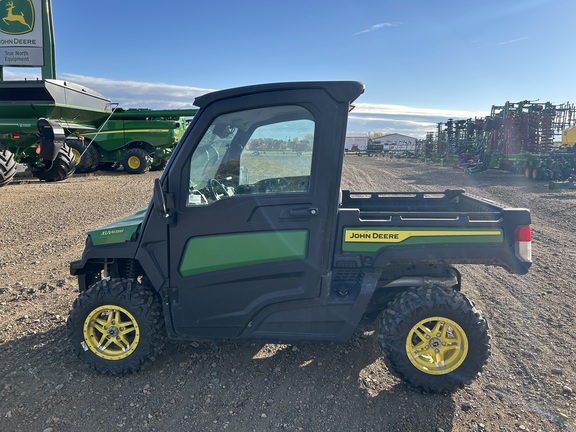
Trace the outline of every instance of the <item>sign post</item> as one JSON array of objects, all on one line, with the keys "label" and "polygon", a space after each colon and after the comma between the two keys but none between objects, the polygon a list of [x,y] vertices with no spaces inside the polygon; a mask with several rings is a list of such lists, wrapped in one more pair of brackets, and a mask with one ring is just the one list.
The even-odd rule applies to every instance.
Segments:
[{"label": "sign post", "polygon": [[42,79],[55,79],[54,33],[53,28],[51,4],[50,0],[0,0],[0,69],[0,80],[3,80],[3,67],[40,67],[42,71]]}]

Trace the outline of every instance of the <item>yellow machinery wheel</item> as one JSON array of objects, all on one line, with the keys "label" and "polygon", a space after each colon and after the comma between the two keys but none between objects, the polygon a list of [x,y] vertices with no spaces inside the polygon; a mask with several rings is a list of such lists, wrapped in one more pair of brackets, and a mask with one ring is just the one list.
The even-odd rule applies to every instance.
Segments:
[{"label": "yellow machinery wheel", "polygon": [[124,308],[114,305],[103,305],[91,311],[86,317],[83,328],[84,340],[87,346],[93,353],[102,358],[108,360],[119,360],[127,357],[133,353],[137,347],[140,339],[140,330],[137,322],[133,315]]},{"label": "yellow machinery wheel", "polygon": [[130,168],[134,170],[136,170],[140,168],[141,164],[140,159],[136,156],[132,156],[127,159],[127,163]]},{"label": "yellow machinery wheel", "polygon": [[462,293],[436,286],[410,287],[398,294],[383,312],[379,337],[379,343],[384,355],[384,360],[391,373],[402,379],[410,386],[432,393],[450,392],[472,382],[481,370],[490,354],[490,347],[487,322]]},{"label": "yellow machinery wheel", "polygon": [[122,165],[125,171],[130,174],[139,174],[147,172],[150,170],[152,162],[152,158],[145,149],[139,148],[132,148],[127,150],[124,156],[122,161]]},{"label": "yellow machinery wheel", "polygon": [[406,353],[412,364],[422,372],[434,375],[440,375],[449,373],[457,369],[465,360],[468,350],[468,339],[462,328],[454,321],[444,317],[431,317],[420,321],[410,330],[406,342]]},{"label": "yellow machinery wheel", "polygon": [[76,299],[67,322],[70,340],[78,356],[93,368],[101,372],[121,375],[137,371],[147,361],[152,361],[161,350],[165,340],[164,321],[162,317],[162,306],[158,295],[150,288],[131,279],[100,280],[93,284]]}]

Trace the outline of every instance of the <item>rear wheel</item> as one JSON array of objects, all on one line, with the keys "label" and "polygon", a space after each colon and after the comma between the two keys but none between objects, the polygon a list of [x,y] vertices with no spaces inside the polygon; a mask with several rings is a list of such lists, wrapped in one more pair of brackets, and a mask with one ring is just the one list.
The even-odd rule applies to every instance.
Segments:
[{"label": "rear wheel", "polygon": [[400,293],[383,313],[379,342],[383,352],[385,361],[391,373],[406,381],[409,385],[431,393],[449,392],[469,384],[481,370],[490,354],[490,347],[487,322],[463,294],[455,291],[447,291],[439,287],[415,287]]},{"label": "rear wheel", "polygon": [[167,164],[168,160],[169,159],[158,159],[160,160],[156,160],[151,163],[151,171],[160,171],[164,169]]},{"label": "rear wheel", "polygon": [[149,154],[143,149],[139,148],[133,148],[126,151],[125,155],[122,162],[122,165],[127,173],[133,174],[137,174],[144,173],[150,170],[151,164],[151,158]]},{"label": "rear wheel", "polygon": [[48,182],[64,180],[74,173],[75,169],[75,160],[72,151],[65,143],[60,149],[55,160],[54,161],[44,160],[43,163],[35,164],[31,164],[30,168],[33,176],[37,178]]},{"label": "rear wheel", "polygon": [[93,172],[97,169],[99,156],[96,148],[94,144],[78,139],[69,139],[65,142],[71,149],[75,159],[76,167],[76,172],[79,173]]},{"label": "rear wheel", "polygon": [[67,322],[70,339],[77,354],[82,360],[99,372],[121,375],[138,371],[146,361],[152,361],[161,350],[165,341],[165,334],[159,297],[149,288],[130,279],[99,280],[76,299]]},{"label": "rear wheel", "polygon": [[13,153],[7,150],[0,150],[0,187],[4,186],[12,181],[16,173],[16,164]]}]

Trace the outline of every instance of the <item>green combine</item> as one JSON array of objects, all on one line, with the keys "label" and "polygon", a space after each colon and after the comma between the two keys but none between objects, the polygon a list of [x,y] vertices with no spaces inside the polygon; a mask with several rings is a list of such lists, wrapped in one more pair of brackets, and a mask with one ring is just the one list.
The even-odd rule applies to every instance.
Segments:
[{"label": "green combine", "polygon": [[130,109],[116,108],[108,121],[103,124],[98,131],[89,131],[67,139],[66,144],[71,148],[76,160],[76,172],[91,172],[99,169],[104,170],[111,170],[122,166],[125,172],[132,174],[144,173],[150,170],[163,170],[176,144],[180,139],[186,128],[187,119],[196,115],[197,109],[170,110]]}]

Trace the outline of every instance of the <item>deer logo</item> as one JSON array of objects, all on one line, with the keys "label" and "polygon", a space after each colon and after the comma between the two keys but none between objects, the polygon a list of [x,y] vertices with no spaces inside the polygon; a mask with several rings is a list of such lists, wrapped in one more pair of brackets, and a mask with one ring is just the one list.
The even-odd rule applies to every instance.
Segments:
[{"label": "deer logo", "polygon": [[[34,24],[34,9],[31,0],[20,0],[15,7],[15,5],[13,0],[6,2],[6,13],[2,20],[0,23],[0,31],[9,34],[23,34],[32,31]],[[18,12],[14,12],[15,9]]]}]

